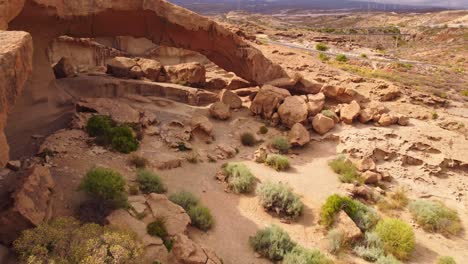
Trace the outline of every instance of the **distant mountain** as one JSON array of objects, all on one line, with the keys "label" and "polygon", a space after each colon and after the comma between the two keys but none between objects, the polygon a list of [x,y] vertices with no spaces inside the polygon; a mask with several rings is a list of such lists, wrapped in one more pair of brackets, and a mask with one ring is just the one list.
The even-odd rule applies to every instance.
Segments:
[{"label": "distant mountain", "polygon": [[416,6],[408,5],[386,4],[375,3],[363,1],[339,0],[168,0],[171,2],[202,14],[213,14],[224,13],[235,10],[242,10],[255,13],[273,13],[288,9],[301,10],[307,9],[310,10],[339,10],[341,9],[357,11],[386,11],[409,12],[421,12],[445,10],[446,9],[427,6]]}]

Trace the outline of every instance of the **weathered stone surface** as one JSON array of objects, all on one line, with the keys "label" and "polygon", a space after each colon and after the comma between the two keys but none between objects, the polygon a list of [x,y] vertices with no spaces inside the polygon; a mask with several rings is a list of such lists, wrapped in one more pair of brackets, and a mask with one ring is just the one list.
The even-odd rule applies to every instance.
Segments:
[{"label": "weathered stone surface", "polygon": [[178,84],[196,87],[201,87],[205,85],[206,79],[206,70],[204,66],[199,63],[186,63],[170,66],[165,67],[167,81]]},{"label": "weathered stone surface", "polygon": [[167,170],[180,167],[182,166],[182,159],[178,157],[168,153],[160,153],[156,155],[152,155],[149,159],[151,165],[160,170]]},{"label": "weathered stone surface", "polygon": [[159,134],[165,143],[166,142],[169,146],[174,147],[178,147],[178,144],[182,142],[187,142],[190,140],[191,136],[191,128],[188,126],[179,121],[173,120],[162,124],[162,125],[160,129]]},{"label": "weathered stone surface", "polygon": [[222,102],[217,102],[213,104],[212,104],[209,109],[209,112],[212,117],[221,120],[226,120],[230,118],[231,116],[230,107],[226,104]]},{"label": "weathered stone surface", "polygon": [[353,221],[345,212],[341,210],[335,217],[335,219],[333,227],[339,230],[344,234],[346,241],[353,241],[357,239],[362,235],[361,231],[356,225]]},{"label": "weathered stone surface", "polygon": [[226,144],[220,144],[216,146],[213,152],[214,152],[214,157],[218,160],[223,160],[228,159],[234,157],[237,153],[236,149],[233,147]]},{"label": "weathered stone surface", "polygon": [[357,118],[360,112],[360,106],[356,101],[352,101],[351,103],[344,106],[340,111],[340,116],[341,120],[347,124],[351,124],[354,120],[356,118]]},{"label": "weathered stone surface", "polygon": [[216,77],[217,78],[212,78],[207,81],[205,85],[205,88],[210,89],[216,89],[214,90],[224,89],[228,84],[226,80],[224,78]]},{"label": "weathered stone surface", "polygon": [[384,113],[386,114],[382,114],[378,122],[378,124],[385,127],[385,126],[389,126],[397,123],[398,121],[398,117],[394,116],[395,115],[388,113]]},{"label": "weathered stone surface", "polygon": [[230,90],[235,90],[252,86],[249,82],[239,77],[235,76],[229,80],[229,82],[225,88],[225,89]]},{"label": "weathered stone surface", "polygon": [[362,159],[361,159],[356,162],[356,166],[358,170],[363,171],[370,170],[374,170],[376,169],[376,165],[374,161],[371,157],[366,157]]},{"label": "weathered stone surface", "polygon": [[242,88],[232,91],[239,96],[254,96],[259,92],[260,88],[258,87],[250,87],[246,88]]},{"label": "weathered stone surface", "polygon": [[123,102],[114,100],[107,98],[88,98],[84,99],[76,103],[77,112],[93,112],[102,115],[110,116],[114,121],[121,123],[139,123],[140,119],[140,113],[129,105]]},{"label": "weathered stone surface", "polygon": [[398,125],[403,126],[407,126],[409,123],[409,117],[405,115],[399,114],[397,116],[398,120],[398,122],[397,120]]},{"label": "weathered stone surface", "polygon": [[131,74],[131,71],[133,67],[137,66],[137,64],[135,60],[131,58],[123,57],[115,57],[107,62],[107,73],[116,77],[123,78],[132,78],[137,77]]},{"label": "weathered stone surface", "polygon": [[375,184],[379,182],[382,178],[382,177],[379,173],[371,171],[365,171],[361,176],[363,177],[365,185],[366,184]]},{"label": "weathered stone surface", "polygon": [[270,119],[280,105],[286,97],[291,96],[290,92],[287,90],[269,85],[264,85],[259,91],[252,102],[250,109],[253,114],[260,115],[266,119]]},{"label": "weathered stone surface", "polygon": [[213,129],[213,125],[209,119],[205,116],[201,115],[196,115],[192,117],[191,122],[191,127],[192,133],[196,132],[198,130],[202,131],[204,133],[209,136],[212,134]]},{"label": "weathered stone surface", "polygon": [[171,202],[166,196],[161,194],[152,193],[147,196],[147,202],[146,202],[150,209],[152,215],[154,219],[162,218],[166,220],[166,226],[168,234],[172,236],[185,233],[187,230],[187,228],[191,221],[189,217],[183,208],[176,204]]},{"label": "weathered stone surface", "polygon": [[280,117],[282,124],[283,124],[290,128],[297,123],[302,123],[306,121],[308,113],[308,108],[306,103],[302,97],[298,96],[291,96],[285,98],[284,102],[282,103],[278,109],[278,113]]},{"label": "weathered stone surface", "polygon": [[235,93],[229,90],[225,89],[224,89],[220,92],[219,97],[220,95],[220,101],[227,105],[231,108],[233,109],[237,109],[242,107],[242,99]]},{"label": "weathered stone surface", "polygon": [[45,167],[36,165],[24,174],[24,180],[18,187],[11,197],[12,203],[0,213],[0,242],[7,244],[11,243],[19,234],[22,230],[34,227],[45,221],[50,217],[49,213],[49,209],[52,194],[55,184],[51,176],[49,170]]},{"label": "weathered stone surface", "polygon": [[218,258],[214,252],[195,243],[186,236],[187,235],[179,234],[174,238],[175,242],[171,254],[174,259],[174,263],[181,264],[222,264],[221,260]]},{"label": "weathered stone surface", "polygon": [[68,58],[63,57],[63,58],[58,61],[53,67],[54,74],[57,79],[71,77],[73,77],[77,75],[77,70],[76,68]]},{"label": "weathered stone surface", "polygon": [[310,116],[314,116],[321,112],[323,109],[325,102],[325,95],[322,93],[318,93],[313,95],[311,94],[307,95],[307,99],[308,115]]},{"label": "weathered stone surface", "polygon": [[318,114],[313,118],[312,123],[313,128],[318,134],[322,135],[333,129],[335,125],[335,121],[333,119],[326,116],[322,114]]},{"label": "weathered stone surface", "polygon": [[155,60],[148,59],[142,58],[137,58],[136,61],[141,70],[142,74],[142,77],[146,78],[153,81],[158,81],[162,67],[161,63]]},{"label": "weathered stone surface", "polygon": [[288,137],[289,141],[292,146],[303,146],[310,142],[310,135],[308,130],[300,123],[295,123],[297,124],[294,124],[289,132]]}]

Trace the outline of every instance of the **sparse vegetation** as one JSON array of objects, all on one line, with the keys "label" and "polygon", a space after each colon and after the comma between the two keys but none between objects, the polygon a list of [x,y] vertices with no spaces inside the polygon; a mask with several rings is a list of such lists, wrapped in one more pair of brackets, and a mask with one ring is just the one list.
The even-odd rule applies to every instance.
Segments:
[{"label": "sparse vegetation", "polygon": [[328,232],[327,236],[328,248],[331,254],[337,254],[342,250],[346,243],[344,234],[341,230],[337,229],[333,229]]},{"label": "sparse vegetation", "polygon": [[370,232],[366,232],[364,241],[361,245],[357,245],[353,250],[356,255],[368,261],[374,262],[376,261],[380,258],[385,255],[385,253],[383,249],[383,244],[380,238],[376,233]]},{"label": "sparse vegetation", "polygon": [[347,62],[348,60],[347,56],[343,54],[338,54],[335,58],[336,61],[341,62]]},{"label": "sparse vegetation", "polygon": [[328,50],[328,46],[326,44],[322,43],[317,43],[319,44],[316,44],[315,48],[317,49],[315,50],[322,51],[326,51]]},{"label": "sparse vegetation", "polygon": [[224,169],[224,173],[227,177],[227,182],[230,189],[237,193],[248,193],[252,191],[254,187],[255,183],[255,178],[249,169],[245,164],[240,163],[236,163],[230,162],[225,165]]},{"label": "sparse vegetation", "polygon": [[243,132],[240,137],[241,143],[245,146],[254,146],[257,142],[256,138],[255,137],[252,133],[248,132]]},{"label": "sparse vegetation", "polygon": [[181,191],[173,194],[169,197],[169,200],[179,205],[184,208],[187,212],[191,219],[192,225],[200,229],[201,230],[206,231],[210,229],[214,223],[214,219],[209,208],[205,207],[200,204],[199,199],[189,192],[185,191]]},{"label": "sparse vegetation", "polygon": [[332,119],[333,119],[337,116],[336,115],[333,111],[329,110],[324,110],[320,113],[323,115]]},{"label": "sparse vegetation", "polygon": [[114,125],[114,123],[110,117],[106,116],[98,115],[93,115],[88,121],[86,126],[86,130],[89,135],[93,137],[98,137],[103,136],[111,130],[111,129]]},{"label": "sparse vegetation", "polygon": [[168,235],[167,229],[166,226],[165,219],[161,218],[157,218],[156,220],[152,222],[147,225],[147,233],[152,236],[158,237],[162,239],[166,238]]},{"label": "sparse vegetation", "polygon": [[111,141],[111,145],[114,150],[127,154],[132,152],[138,149],[139,145],[138,141],[134,135],[132,130],[129,126],[124,125],[113,128],[111,132],[112,137]]},{"label": "sparse vegetation", "polygon": [[460,94],[463,96],[467,96],[468,98],[468,90],[463,90],[459,92],[461,93]]},{"label": "sparse vegetation", "polygon": [[413,230],[411,226],[404,222],[398,219],[383,219],[376,225],[375,231],[381,240],[383,244],[383,248],[387,254],[391,254],[397,258],[402,260],[407,259],[414,249],[415,247],[415,235]]},{"label": "sparse vegetation", "polygon": [[180,191],[169,196],[169,200],[185,209],[187,211],[192,207],[197,206],[195,205],[199,204],[199,200],[196,196],[189,192],[185,191]]},{"label": "sparse vegetation", "polygon": [[279,261],[283,259],[287,253],[291,251],[295,247],[295,243],[292,241],[287,233],[279,227],[275,225],[260,230],[253,236],[249,238],[249,242],[252,248],[258,253],[262,256],[274,261]]},{"label": "sparse vegetation", "polygon": [[462,228],[461,221],[458,215],[457,211],[447,207],[443,203],[434,201],[417,200],[410,203],[409,208],[412,214],[415,221],[425,230],[431,232],[436,232],[441,233],[445,235],[455,235],[459,233]]},{"label": "sparse vegetation", "polygon": [[457,264],[454,258],[449,256],[442,256],[437,259],[437,263],[435,264]]},{"label": "sparse vegetation", "polygon": [[341,182],[346,183],[351,183],[355,182],[362,183],[363,181],[355,165],[351,162],[345,159],[345,157],[341,156],[329,162],[329,165],[335,173],[339,174],[339,178]]},{"label": "sparse vegetation", "polygon": [[287,153],[291,147],[291,146],[287,138],[282,136],[277,136],[272,139],[271,146],[276,149],[280,151],[280,153]]},{"label": "sparse vegetation", "polygon": [[290,168],[290,163],[288,157],[283,155],[275,154],[269,154],[266,159],[265,162],[267,165],[273,168],[278,171],[284,171]]},{"label": "sparse vegetation", "polygon": [[401,262],[397,260],[394,256],[390,255],[386,255],[388,256],[382,256],[374,263],[379,264],[401,264]]},{"label": "sparse vegetation", "polygon": [[266,126],[261,126],[259,129],[259,133],[262,134],[267,134],[269,130],[268,129]]},{"label": "sparse vegetation", "polygon": [[125,206],[127,199],[127,195],[125,191],[125,181],[121,174],[108,168],[96,167],[89,170],[85,176],[80,184],[79,189],[85,191],[95,199],[100,200],[106,201],[110,201],[114,203],[119,206]]},{"label": "sparse vegetation", "polygon": [[257,189],[257,193],[259,197],[260,202],[263,207],[269,211],[275,212],[282,215],[295,219],[301,215],[303,210],[303,204],[300,199],[298,195],[296,195],[288,185],[282,183],[278,183],[266,182]]},{"label": "sparse vegetation", "polygon": [[162,181],[162,179],[158,175],[151,171],[147,170],[139,170],[137,173],[137,181],[139,185],[139,189],[144,193],[146,194],[153,193],[160,193],[158,194],[164,193],[168,190]]},{"label": "sparse vegetation", "polygon": [[143,247],[134,234],[124,230],[113,227],[105,226],[100,226],[96,224],[82,224],[78,221],[72,218],[59,218],[49,222],[45,222],[34,228],[23,231],[20,236],[13,244],[15,250],[18,254],[21,261],[25,263],[117,263],[128,264],[133,263],[137,264],[142,262]]},{"label": "sparse vegetation", "polygon": [[367,59],[368,57],[365,53],[361,53],[360,56],[362,58],[363,58]]},{"label": "sparse vegetation", "polygon": [[318,57],[320,61],[321,60],[323,62],[325,62],[329,61],[330,57],[323,53],[319,53]]},{"label": "sparse vegetation", "polygon": [[333,261],[329,259],[323,254],[318,250],[310,250],[299,246],[295,246],[290,252],[285,255],[282,264],[333,264]]},{"label": "sparse vegetation", "polygon": [[137,155],[132,155],[129,160],[129,163],[133,166],[139,169],[143,169],[147,167],[149,165],[149,161],[145,158],[141,156]]},{"label": "sparse vegetation", "polygon": [[406,196],[406,192],[404,189],[400,188],[399,189],[389,195],[388,199],[382,198],[378,201],[377,206],[380,210],[384,211],[393,210],[398,210],[402,209],[408,205],[409,201],[408,197]]}]

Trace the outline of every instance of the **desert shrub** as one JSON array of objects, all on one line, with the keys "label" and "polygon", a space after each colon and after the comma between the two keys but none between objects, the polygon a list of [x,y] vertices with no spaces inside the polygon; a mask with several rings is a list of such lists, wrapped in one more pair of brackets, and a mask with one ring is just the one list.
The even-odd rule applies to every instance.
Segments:
[{"label": "desert shrub", "polygon": [[353,250],[356,255],[368,261],[374,262],[376,261],[381,257],[385,255],[383,248],[383,244],[380,238],[376,233],[370,232],[366,232],[364,242],[362,245],[359,245],[355,246]]},{"label": "desert shrub", "polygon": [[329,57],[325,54],[323,53],[319,53],[318,58],[323,62],[325,62],[329,61]]},{"label": "desert shrub", "polygon": [[463,97],[464,96],[468,97],[468,89],[460,91],[460,93]]},{"label": "desert shrub", "polygon": [[333,261],[329,259],[323,254],[318,250],[310,250],[299,246],[295,246],[292,250],[285,255],[282,264],[333,264]]},{"label": "desert shrub", "polygon": [[111,144],[113,149],[122,153],[128,154],[138,149],[139,145],[138,141],[134,135],[132,130],[129,126],[123,125],[119,126],[112,129],[112,139]]},{"label": "desert shrub", "polygon": [[120,263],[125,264],[142,262],[143,247],[134,234],[124,230],[113,227],[105,226],[100,226],[96,224],[82,224],[78,221],[72,218],[59,218],[49,222],[41,224],[35,228],[23,231],[18,239],[13,243],[15,251],[17,252],[20,260],[25,263]]},{"label": "desert shrub", "polygon": [[161,238],[163,239],[167,237],[169,235],[168,234],[165,221],[163,218],[157,218],[156,220],[152,222],[147,225],[147,233],[152,236]]},{"label": "desert shrub", "polygon": [[316,44],[315,48],[317,49],[315,50],[322,51],[327,51],[328,49],[327,45],[322,43],[317,43],[319,44]]},{"label": "desert shrub", "polygon": [[271,260],[278,261],[283,259],[285,255],[289,252],[295,247],[295,243],[291,240],[288,234],[278,226],[273,225],[258,231],[255,235],[249,238],[249,242],[252,248],[258,253],[262,256],[267,258]]},{"label": "desert shrub", "polygon": [[328,232],[327,236],[328,248],[330,252],[330,253],[335,254],[339,253],[342,249],[345,246],[346,242],[344,234],[341,230],[337,229],[333,229]]},{"label": "desert shrub", "polygon": [[144,193],[146,194],[153,193],[164,193],[168,190],[162,181],[162,179],[158,175],[151,171],[147,170],[139,170],[137,173],[137,181],[139,185],[139,189]]},{"label": "desert shrub", "polygon": [[185,191],[180,191],[169,196],[169,200],[185,209],[187,211],[192,207],[193,207],[199,204],[199,200],[196,196],[189,192]]},{"label": "desert shrub", "polygon": [[166,238],[168,239],[164,239],[163,242],[164,245],[168,251],[168,252],[172,252],[171,251],[174,245],[174,241],[175,243],[174,239],[170,238]]},{"label": "desert shrub", "polygon": [[442,256],[437,259],[437,264],[456,264],[456,262],[453,257],[447,256]]},{"label": "desert shrub", "polygon": [[93,137],[103,136],[104,135],[110,131],[113,126],[113,122],[111,118],[107,116],[97,115],[93,115],[88,121],[86,126],[86,130],[89,135]]},{"label": "desert shrub", "polygon": [[438,119],[439,116],[437,112],[434,111],[432,114],[432,119]]},{"label": "desert shrub", "polygon": [[335,58],[336,61],[341,62],[347,62],[348,60],[347,56],[343,54],[338,54]]},{"label": "desert shrub", "polygon": [[408,197],[406,196],[406,192],[405,190],[400,188],[394,192],[389,195],[388,199],[383,198],[378,201],[377,206],[380,210],[384,211],[391,210],[396,210],[401,209],[407,206],[409,201]]},{"label": "desert shrub", "polygon": [[136,155],[132,155],[129,160],[129,163],[133,166],[140,169],[143,169],[147,167],[149,163],[149,161],[144,157]]},{"label": "desert shrub", "polygon": [[262,134],[267,134],[269,130],[268,129],[266,126],[261,126],[259,129],[259,133]]},{"label": "desert shrub", "polygon": [[254,187],[255,183],[255,178],[249,169],[245,164],[240,163],[236,163],[230,162],[232,163],[227,163],[223,170],[225,175],[227,176],[227,182],[230,189],[237,193],[248,193],[252,191]]},{"label": "desert shrub", "polygon": [[364,53],[363,53],[359,55],[361,56],[359,57],[364,58],[368,58],[368,56]]},{"label": "desert shrub", "polygon": [[96,137],[94,143],[105,146],[111,145],[114,150],[127,154],[134,151],[138,149],[139,143],[137,139],[134,135],[133,131],[128,125],[115,126],[115,122],[111,121],[110,117],[105,116],[95,115],[89,119],[86,126],[86,130],[90,136]]},{"label": "desert shrub", "polygon": [[179,142],[177,145],[177,149],[182,152],[187,151],[191,150],[190,149],[184,142]]},{"label": "desert shrub", "polygon": [[341,156],[329,162],[329,165],[335,173],[339,174],[339,178],[341,182],[346,183],[352,183],[356,181],[362,183],[363,181],[355,165],[351,162],[345,159],[346,158]]},{"label": "desert shrub", "polygon": [[321,111],[321,114],[332,119],[333,119],[337,116],[336,115],[332,110],[325,110]]},{"label": "desert shrub", "polygon": [[385,252],[394,256],[399,259],[407,259],[414,249],[415,247],[415,235],[413,230],[411,226],[404,222],[400,220],[396,219],[382,219],[377,225],[375,229],[375,233],[379,236],[383,244],[383,248]]},{"label": "desert shrub", "polygon": [[252,133],[248,132],[243,132],[240,137],[241,143],[245,146],[254,146],[256,143],[257,142],[255,137]]},{"label": "desert shrub", "polygon": [[394,256],[390,255],[386,255],[388,256],[381,256],[380,259],[379,257],[375,263],[378,264],[401,264],[401,262],[397,260]]},{"label": "desert shrub", "polygon": [[409,208],[412,214],[414,219],[424,230],[432,232],[436,232],[441,233],[447,235],[454,235],[459,233],[462,228],[460,219],[458,215],[457,211],[447,207],[441,202],[431,201],[417,200],[410,203]]},{"label": "desert shrub", "polygon": [[80,184],[79,189],[85,191],[94,198],[99,200],[110,201],[115,202],[115,204],[124,205],[126,204],[127,196],[125,189],[125,181],[121,174],[108,168],[96,167],[89,170],[85,176]]},{"label": "desert shrub", "polygon": [[291,147],[291,146],[287,138],[282,136],[277,136],[273,138],[271,144],[272,147],[278,150],[282,153],[287,153]]},{"label": "desert shrub", "polygon": [[200,205],[196,205],[189,208],[188,212],[187,212],[191,219],[192,225],[200,229],[201,230],[206,231],[210,229],[214,223],[214,221],[213,217],[209,208]]},{"label": "desert shrub", "polygon": [[288,157],[283,155],[275,154],[269,154],[266,159],[265,162],[267,165],[273,168],[278,171],[282,171],[286,170],[290,168],[290,163]]},{"label": "desert shrub", "polygon": [[342,209],[356,224],[360,229],[365,231],[370,229],[376,225],[380,218],[376,211],[360,202],[352,199],[348,197],[343,197],[335,194],[328,197],[324,205],[322,206],[320,214],[321,218],[321,222],[324,226],[329,227],[333,226],[335,215]]},{"label": "desert shrub", "polygon": [[292,189],[287,185],[282,183],[278,183],[266,182],[257,189],[257,193],[261,204],[265,209],[282,214],[293,219],[297,218],[302,214],[303,208],[303,204],[297,194],[293,193]]}]

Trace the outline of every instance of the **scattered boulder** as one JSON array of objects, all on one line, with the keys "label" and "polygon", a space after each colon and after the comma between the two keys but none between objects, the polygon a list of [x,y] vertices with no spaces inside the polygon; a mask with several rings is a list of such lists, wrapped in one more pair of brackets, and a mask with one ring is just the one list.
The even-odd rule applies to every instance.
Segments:
[{"label": "scattered boulder", "polygon": [[355,118],[357,118],[359,114],[361,109],[359,104],[355,101],[350,102],[352,103],[346,105],[341,108],[340,113],[341,120],[347,124],[351,124]]},{"label": "scattered boulder", "polygon": [[202,64],[193,62],[191,63],[186,63],[170,66],[165,67],[166,75],[168,81],[172,83],[190,86],[197,87],[204,87],[206,80],[206,72],[205,68]]},{"label": "scattered boulder", "polygon": [[224,144],[221,144],[217,145],[214,151],[214,158],[217,160],[223,160],[227,159],[232,158],[236,155],[238,151],[234,147]]},{"label": "scattered boulder", "polygon": [[316,94],[309,94],[308,93],[307,98],[308,116],[314,116],[321,112],[323,110],[325,102],[325,95],[322,93],[318,93]]},{"label": "scattered boulder", "polygon": [[232,91],[239,96],[251,96],[255,97],[255,95],[259,92],[260,88],[258,87],[250,87],[246,88],[242,88]]},{"label": "scattered boulder", "polygon": [[221,120],[226,120],[230,118],[231,117],[230,106],[222,102],[215,102],[210,106],[209,111],[210,114],[213,118]]},{"label": "scattered boulder", "polygon": [[279,88],[269,85],[264,85],[258,92],[251,104],[250,109],[252,113],[256,115],[260,115],[266,119],[270,119],[275,112],[286,97],[291,96],[290,92],[285,89]]},{"label": "scattered boulder", "polygon": [[162,67],[161,63],[158,61],[149,59],[141,58],[137,58],[136,61],[138,65],[141,72],[141,77],[143,77],[156,82],[159,80],[160,72],[161,74]]},{"label": "scattered boulder", "polygon": [[184,234],[177,234],[174,239],[174,245],[171,251],[171,255],[174,259],[176,264],[222,264],[222,261],[217,257],[215,253],[208,249],[197,244],[191,240]]},{"label": "scattered boulder", "polygon": [[298,96],[290,96],[285,98],[284,102],[279,106],[278,111],[279,116],[282,123],[283,124],[290,128],[297,123],[304,123],[307,119],[308,113],[308,109],[307,105],[305,101],[302,97]]},{"label": "scattered boulder", "polygon": [[361,176],[364,180],[364,183],[367,184],[375,184],[379,182],[382,178],[380,174],[380,173],[375,172],[371,171],[365,171],[365,172],[361,174]]},{"label": "scattered boulder", "polygon": [[310,142],[310,135],[308,130],[300,123],[295,123],[289,132],[288,137],[289,141],[292,146],[303,146]]},{"label": "scattered boulder", "polygon": [[76,68],[68,58],[62,57],[53,67],[54,74],[56,79],[75,77],[77,74],[77,70]]},{"label": "scattered boulder", "polygon": [[316,94],[320,91],[323,86],[323,84],[315,81],[304,79],[305,78],[300,78],[296,83],[293,88],[293,90],[299,92],[299,93],[310,94]]},{"label": "scattered boulder", "polygon": [[374,118],[374,114],[372,110],[368,108],[364,109],[362,109],[359,114],[359,122],[365,124],[373,120]]},{"label": "scattered boulder", "polygon": [[398,117],[393,115],[389,113],[385,113],[383,114],[382,114],[378,122],[379,125],[384,127],[392,125],[397,123],[398,121]]},{"label": "scattered boulder", "polygon": [[130,58],[124,57],[115,57],[107,61],[107,74],[120,78],[134,78],[131,74],[131,70],[134,66],[138,66],[137,65],[136,61]]},{"label": "scattered boulder", "polygon": [[377,90],[373,90],[373,92],[375,92],[379,98],[380,101],[393,101],[397,99],[401,96],[401,91],[397,86],[393,85],[389,86],[389,87],[386,85],[380,85]]},{"label": "scattered boulder", "polygon": [[156,155],[151,155],[149,159],[151,165],[160,170],[167,170],[180,167],[182,166],[182,158],[180,158],[171,154],[167,153],[159,153]]},{"label": "scattered boulder", "polygon": [[196,132],[198,130],[202,131],[204,133],[209,136],[211,136],[213,129],[213,125],[207,117],[202,115],[196,115],[192,117],[191,122],[191,127],[192,133]]},{"label": "scattered boulder", "polygon": [[266,161],[268,154],[267,148],[263,147],[259,147],[254,153],[254,158],[253,158],[255,162],[260,163],[264,163]]},{"label": "scattered boulder", "polygon": [[182,234],[186,232],[188,226],[191,222],[190,218],[182,207],[170,201],[165,195],[161,194],[152,193],[148,195],[146,203],[150,209],[152,215],[154,219],[162,218],[166,220],[166,226],[168,235],[173,236],[178,234]]},{"label": "scattered boulder", "polygon": [[229,106],[229,107],[233,109],[237,109],[242,107],[242,99],[235,93],[229,90],[225,89],[223,89],[220,93],[220,101]]},{"label": "scattered boulder", "polygon": [[326,116],[322,114],[318,114],[313,118],[312,123],[313,128],[318,134],[323,135],[333,129],[335,125],[335,121],[333,119]]},{"label": "scattered boulder", "polygon": [[229,82],[225,88],[225,89],[230,90],[238,90],[236,89],[251,87],[252,85],[247,81],[239,77],[235,76],[229,80]]},{"label": "scattered boulder", "polygon": [[362,234],[360,229],[356,225],[354,222],[344,211],[340,210],[335,217],[335,219],[333,228],[340,230],[343,234],[345,238],[346,241],[351,242],[349,241],[354,241],[360,238]]},{"label": "scattered boulder", "polygon": [[181,142],[185,142],[189,141],[191,137],[191,133],[192,129],[190,127],[186,126],[181,122],[179,121],[174,120],[169,122],[165,123],[161,126],[160,130],[154,132],[159,132],[160,137],[164,140],[163,141],[167,143],[170,147],[177,148]]},{"label": "scattered boulder", "polygon": [[366,157],[362,159],[357,161],[356,164],[357,169],[360,171],[374,170],[376,169],[376,165],[372,157]]},{"label": "scattered boulder", "polygon": [[405,115],[399,114],[397,116],[398,120],[398,122],[397,120],[398,125],[403,126],[407,126],[409,123],[409,117]]},{"label": "scattered boulder", "polygon": [[210,89],[218,90],[223,89],[228,85],[227,81],[223,78],[217,77],[209,79],[206,83],[205,88]]},{"label": "scattered boulder", "polygon": [[351,88],[338,87],[334,85],[324,85],[321,90],[321,92],[327,97],[325,98],[333,99],[340,103],[350,103],[353,101],[362,101],[364,100],[364,96],[360,94],[355,90]]}]

